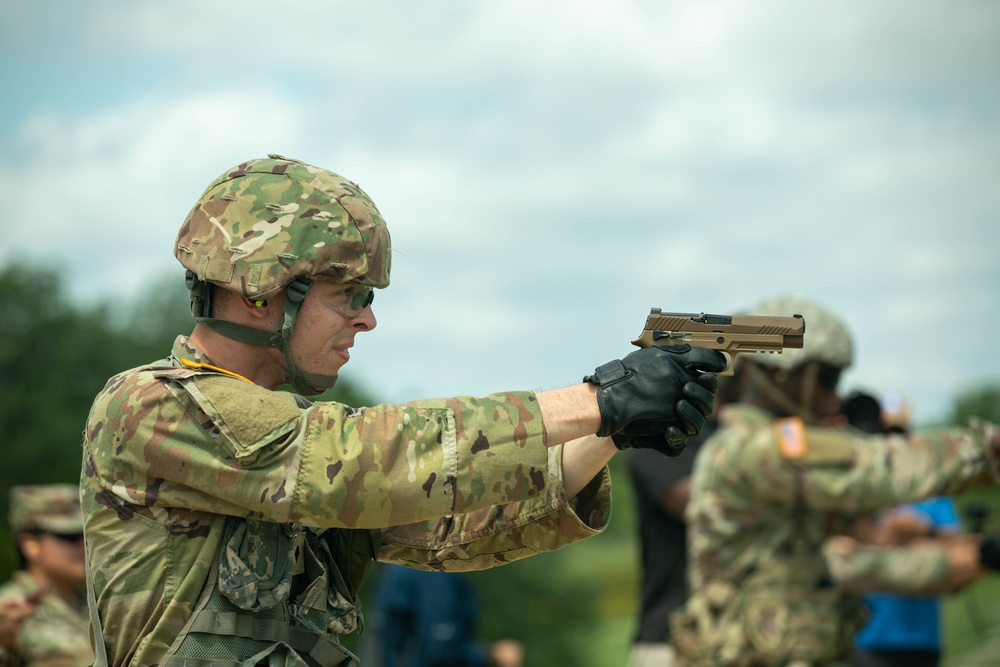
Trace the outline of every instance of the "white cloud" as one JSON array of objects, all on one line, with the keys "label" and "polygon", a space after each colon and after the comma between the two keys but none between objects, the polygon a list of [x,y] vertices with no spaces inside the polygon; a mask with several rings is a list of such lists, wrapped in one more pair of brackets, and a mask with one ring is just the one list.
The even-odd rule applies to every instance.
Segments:
[{"label": "white cloud", "polygon": [[294,109],[275,95],[267,95],[268,105],[259,105],[260,95],[247,91],[221,91],[216,94],[173,101],[154,97],[136,100],[101,114],[79,118],[60,118],[48,112],[29,119],[16,139],[15,156],[0,156],[0,198],[8,202],[7,215],[2,221],[5,256],[43,259],[71,266],[74,274],[86,276],[86,281],[73,281],[73,291],[86,295],[131,291],[148,273],[170,265],[173,240],[185,214],[210,180],[234,163],[234,155],[249,157],[261,154],[260,145],[286,145],[296,143]]}]

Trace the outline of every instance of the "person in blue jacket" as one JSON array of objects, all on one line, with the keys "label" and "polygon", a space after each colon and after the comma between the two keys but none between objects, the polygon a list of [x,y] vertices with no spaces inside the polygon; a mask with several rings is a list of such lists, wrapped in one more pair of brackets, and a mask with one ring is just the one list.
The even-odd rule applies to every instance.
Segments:
[{"label": "person in blue jacket", "polygon": [[[898,665],[908,667],[935,667],[939,666],[942,647],[940,627],[940,600],[935,597],[907,597],[879,593],[866,596],[865,601],[871,612],[869,621],[856,637],[855,666],[860,667],[888,667]],[[900,512],[911,512],[925,522],[929,534],[959,531],[959,523],[953,501],[948,498],[931,498],[893,511]]]},{"label": "person in blue jacket", "polygon": [[478,615],[478,602],[474,589],[461,573],[422,571],[393,565],[383,567],[376,597],[376,617],[378,625],[378,652],[382,667],[522,667],[524,648],[517,640],[505,639],[487,645],[477,642],[474,637]]}]

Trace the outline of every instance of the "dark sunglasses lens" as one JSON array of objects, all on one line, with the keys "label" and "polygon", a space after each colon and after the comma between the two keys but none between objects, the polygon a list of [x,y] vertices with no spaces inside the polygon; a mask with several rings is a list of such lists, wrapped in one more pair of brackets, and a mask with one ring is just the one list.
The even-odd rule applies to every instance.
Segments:
[{"label": "dark sunglasses lens", "polygon": [[76,543],[82,541],[84,537],[82,533],[49,533],[61,541],[69,543]]}]

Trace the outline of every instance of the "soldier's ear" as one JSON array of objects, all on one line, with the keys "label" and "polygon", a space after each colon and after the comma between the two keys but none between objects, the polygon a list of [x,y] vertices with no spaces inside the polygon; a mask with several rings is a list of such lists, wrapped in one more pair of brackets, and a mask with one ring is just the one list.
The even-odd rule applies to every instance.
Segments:
[{"label": "soldier's ear", "polygon": [[37,558],[42,550],[37,536],[31,534],[23,533],[18,536],[18,545],[27,560],[33,560]]},{"label": "soldier's ear", "polygon": [[244,312],[250,315],[252,319],[265,320],[275,316],[280,313],[281,307],[281,303],[276,303],[276,299],[269,299],[249,298],[240,296],[239,298]]}]

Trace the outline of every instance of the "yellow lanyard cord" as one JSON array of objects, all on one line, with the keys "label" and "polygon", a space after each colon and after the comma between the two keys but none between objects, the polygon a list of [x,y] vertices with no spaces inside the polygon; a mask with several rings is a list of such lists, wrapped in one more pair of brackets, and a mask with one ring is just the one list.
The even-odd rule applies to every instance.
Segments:
[{"label": "yellow lanyard cord", "polygon": [[247,382],[251,384],[255,384],[252,381],[238,374],[212,365],[190,361],[186,359],[179,359],[180,363],[185,366],[194,369],[203,369],[215,371]]}]

